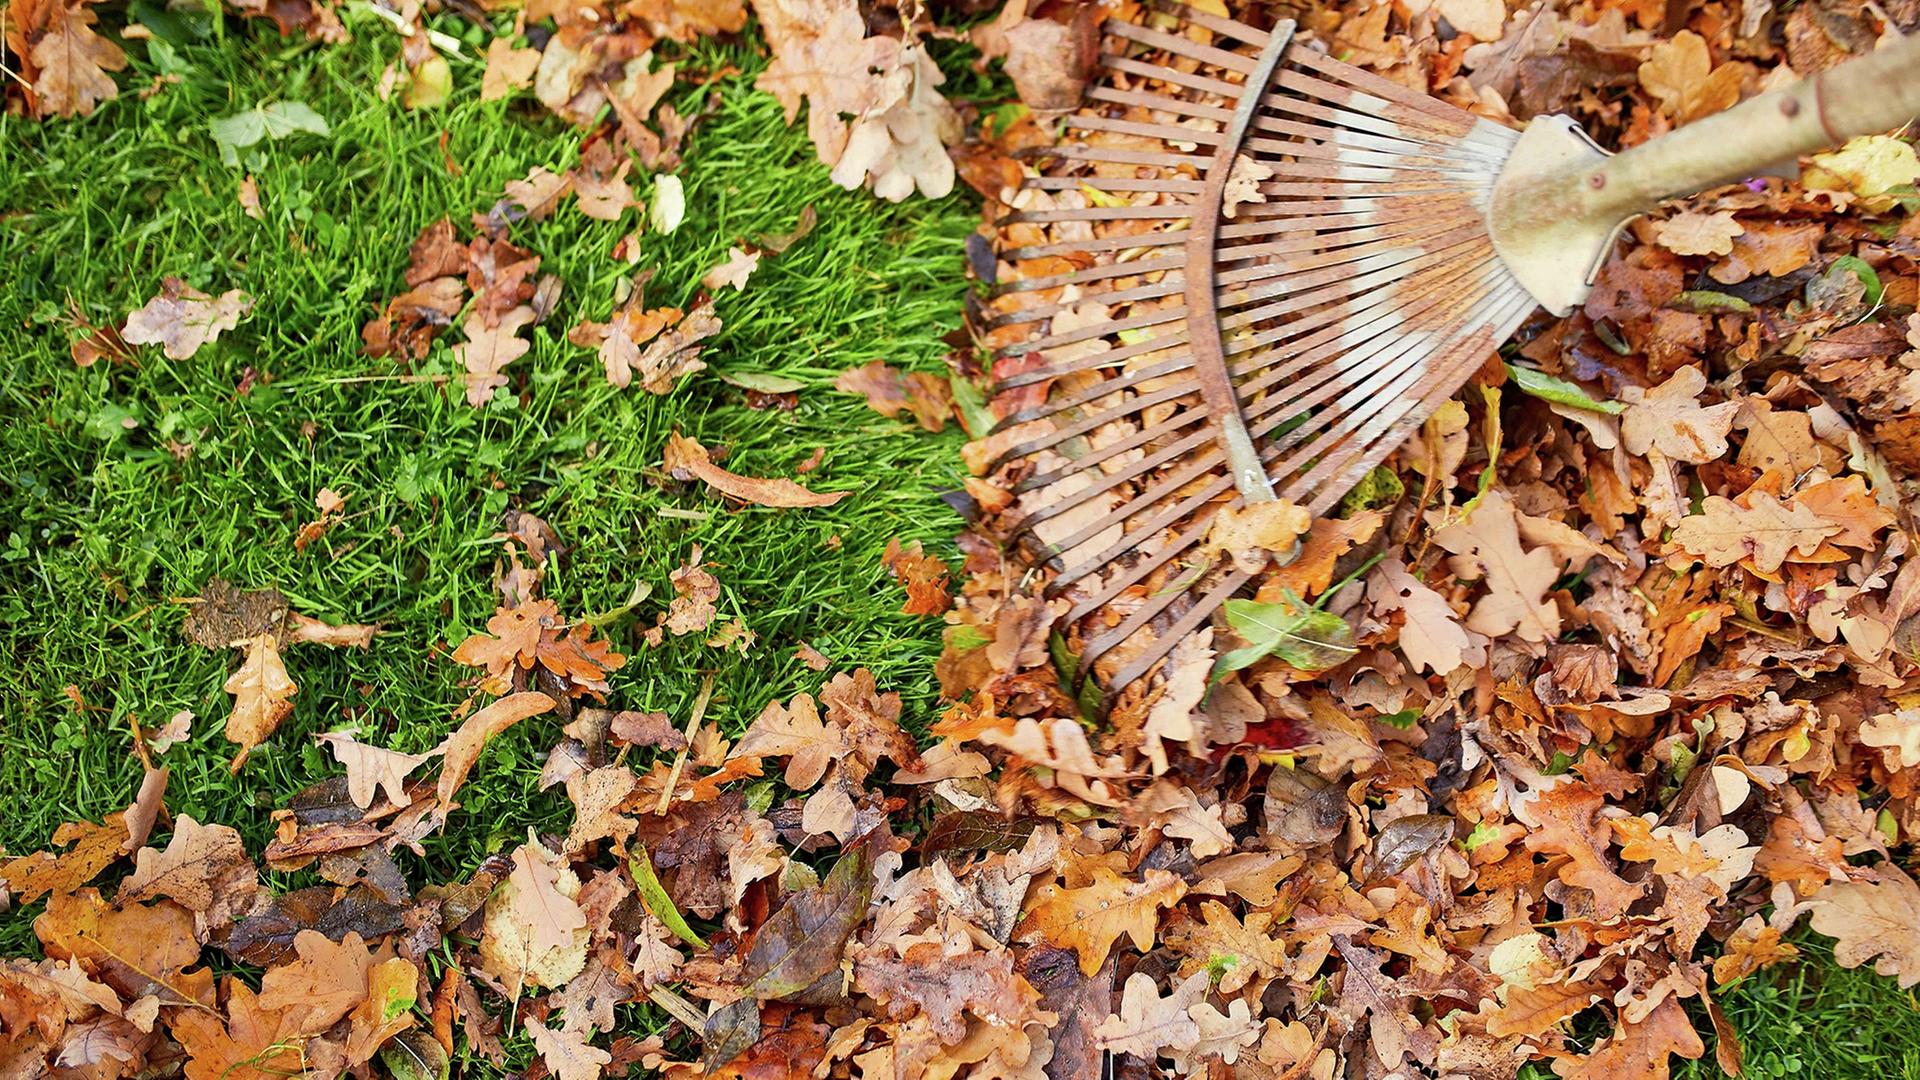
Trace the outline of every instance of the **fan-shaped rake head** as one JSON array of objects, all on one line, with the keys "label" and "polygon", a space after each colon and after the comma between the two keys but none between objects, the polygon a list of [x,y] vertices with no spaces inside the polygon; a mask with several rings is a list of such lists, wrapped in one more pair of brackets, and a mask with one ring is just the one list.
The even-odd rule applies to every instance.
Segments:
[{"label": "fan-shaped rake head", "polygon": [[1079,678],[1096,677],[1112,696],[1148,676],[1181,638],[1199,628],[1253,576],[1230,565],[1207,566],[1199,555],[1216,515],[1226,508],[1283,497],[1322,515],[1468,379],[1535,305],[1494,253],[1485,219],[1492,187],[1519,134],[1292,42],[1289,22],[1268,31],[1183,7],[1141,25],[1112,21],[1104,29],[1102,76],[1042,175],[1028,180],[1002,230],[1048,240],[1001,253],[1017,270],[1001,287],[995,340],[1026,334],[996,353],[996,403],[1009,413],[995,430],[996,460],[1017,498],[1011,542],[1053,571],[1046,591],[1071,603],[1065,623],[1080,630]]}]

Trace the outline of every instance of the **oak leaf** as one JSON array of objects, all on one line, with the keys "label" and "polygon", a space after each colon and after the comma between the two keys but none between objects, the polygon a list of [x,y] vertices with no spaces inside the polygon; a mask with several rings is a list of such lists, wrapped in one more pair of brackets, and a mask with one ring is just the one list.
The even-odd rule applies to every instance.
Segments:
[{"label": "oak leaf", "polygon": [[876,956],[862,958],[855,967],[855,988],[884,1002],[889,1016],[900,1020],[917,1012],[926,1016],[935,1035],[945,1044],[956,1044],[968,1033],[964,1013],[970,1011],[989,1022],[1003,1024],[1028,1017],[1039,996],[1013,969],[1013,953],[1004,950],[945,956],[938,942],[920,942],[909,947],[899,958]]},{"label": "oak leaf", "polygon": [[1546,790],[1525,807],[1533,830],[1523,838],[1527,851],[1560,853],[1569,857],[1556,874],[1563,883],[1592,891],[1598,920],[1605,921],[1621,918],[1643,892],[1643,886],[1626,882],[1613,869],[1607,854],[1608,831],[1598,821],[1607,800],[1600,792],[1584,784],[1565,783]]},{"label": "oak leaf", "polygon": [[491,39],[486,50],[486,65],[481,84],[481,101],[489,101],[510,96],[516,91],[529,87],[540,61],[540,51],[532,48],[518,48],[513,45],[511,36],[499,36]]},{"label": "oak leaf", "polygon": [[576,899],[581,889],[579,878],[565,862],[532,839],[512,853],[513,871],[486,901],[480,956],[484,970],[511,988],[564,985],[585,967],[590,938],[587,921]]},{"label": "oak leaf", "polygon": [[737,291],[744,291],[749,277],[757,268],[761,257],[760,253],[735,245],[728,248],[726,260],[712,268],[701,280],[702,287],[715,292],[730,285]]},{"label": "oak leaf", "polygon": [[273,634],[262,634],[244,642],[245,654],[241,665],[228,679],[222,688],[234,697],[234,704],[224,729],[225,738],[241,747],[230,766],[230,771],[237,772],[244,764],[253,748],[270,736],[293,708],[291,699],[299,689],[288,675],[280,656],[278,639]]},{"label": "oak leaf", "polygon": [[405,809],[412,801],[406,790],[406,775],[443,751],[439,748],[420,754],[408,754],[358,742],[351,731],[318,733],[314,738],[327,746],[335,758],[347,771],[348,793],[354,804],[363,810],[371,807],[377,790],[382,791],[395,808]]},{"label": "oak leaf", "polygon": [[1266,566],[1272,556],[1292,554],[1301,535],[1306,534],[1314,522],[1312,512],[1285,499],[1275,499],[1221,510],[1213,519],[1201,551],[1202,556],[1211,559],[1225,552],[1240,570],[1250,573],[1258,572]]},{"label": "oak leaf", "polygon": [[349,931],[336,943],[318,930],[301,930],[293,940],[296,959],[268,970],[262,978],[258,1005],[266,1011],[289,1013],[283,1023],[287,1028],[307,1034],[320,1034],[344,1017],[368,996],[368,977],[374,966],[374,957],[359,933]]},{"label": "oak leaf", "polygon": [[1052,771],[1043,781],[1047,786],[1057,786],[1086,801],[1102,805],[1116,806],[1121,804],[1120,794],[1107,781],[1128,775],[1118,756],[1095,758],[1084,728],[1072,718],[1060,717],[1045,721],[1023,716],[1010,731],[992,727],[976,736],[983,744],[1000,747],[1031,765],[1040,766]]},{"label": "oak leaf", "polygon": [[694,440],[681,436],[677,432],[670,435],[664,453],[665,468],[679,478],[698,478],[724,494],[745,503],[780,508],[820,507],[832,505],[851,495],[851,491],[816,493],[789,479],[745,477],[728,471],[713,463],[706,448]]},{"label": "oak leaf", "polygon": [[1701,513],[1688,515],[1673,529],[1671,540],[1678,549],[1702,559],[1710,568],[1724,568],[1750,558],[1755,571],[1772,575],[1791,555],[1809,556],[1842,527],[1824,520],[1805,506],[1784,503],[1762,490],[1745,495],[1745,506],[1723,496],[1708,496],[1701,504]]},{"label": "oak leaf", "polygon": [[238,830],[222,825],[203,825],[185,813],[175,819],[173,833],[164,851],[146,847],[135,853],[135,868],[115,897],[121,905],[165,896],[201,916],[212,929],[224,926],[249,908],[258,886],[258,871],[247,854]]},{"label": "oak leaf", "polygon": [[16,903],[32,903],[48,893],[67,894],[90,882],[123,854],[129,835],[124,815],[115,812],[99,823],[83,822],[62,823],[53,833],[52,843],[57,846],[74,845],[65,852],[38,851],[0,863],[0,881],[12,892]]},{"label": "oak leaf", "polygon": [[1734,217],[1733,210],[1725,210],[1717,212],[1683,211],[1655,226],[1655,238],[1660,245],[1679,255],[1730,255],[1733,249],[1733,239],[1744,232],[1744,228]]},{"label": "oak leaf", "polygon": [[1383,562],[1368,581],[1367,597],[1379,614],[1399,612],[1405,620],[1399,629],[1398,645],[1416,671],[1424,669],[1443,676],[1470,661],[1479,662],[1485,659],[1485,645],[1462,625],[1457,614],[1445,598],[1417,578],[1398,559]]},{"label": "oak leaf", "polygon": [[835,378],[834,389],[864,396],[870,409],[886,417],[895,417],[904,409],[912,415],[922,429],[932,432],[942,431],[953,406],[951,385],[949,381],[926,372],[903,372],[877,359],[858,367],[844,370]]},{"label": "oak leaf", "polygon": [[702,343],[721,329],[721,320],[712,313],[711,305],[703,301],[651,340],[630,363],[630,367],[639,376],[642,389],[653,394],[669,394],[681,377],[704,369],[707,365],[701,359]]},{"label": "oak leaf", "polygon": [[1912,769],[1920,766],[1920,709],[1905,708],[1873,717],[1860,726],[1860,742],[1865,745],[1880,748],[1888,768]]},{"label": "oak leaf", "polygon": [[947,563],[939,557],[925,554],[918,540],[902,547],[899,538],[890,538],[882,560],[883,565],[906,590],[907,598],[901,610],[907,615],[935,615],[943,613],[953,604],[948,589],[951,570]]},{"label": "oak leaf", "polygon": [[1560,616],[1555,603],[1545,595],[1561,574],[1558,560],[1545,548],[1523,549],[1515,508],[1505,492],[1496,488],[1485,493],[1464,519],[1434,532],[1433,542],[1455,555],[1452,564],[1456,576],[1484,579],[1489,594],[1476,603],[1466,623],[1468,629],[1494,638],[1513,631],[1524,641],[1537,643],[1555,640],[1560,634]]},{"label": "oak leaf", "polygon": [[1739,100],[1741,85],[1748,70],[1743,65],[1731,63],[1714,67],[1704,38],[1690,30],[1682,30],[1667,41],[1656,45],[1638,69],[1639,84],[1659,101],[1661,112],[1681,124],[1725,109]]},{"label": "oak leaf", "polygon": [[122,332],[123,339],[132,344],[161,344],[166,357],[178,360],[190,359],[205,344],[218,338],[223,331],[233,329],[252,308],[254,300],[241,290],[230,290],[216,298],[191,287],[179,278],[169,277],[162,280],[162,291],[141,308],[129,314]]},{"label": "oak leaf", "polygon": [[28,89],[28,101],[36,117],[89,115],[99,103],[116,98],[119,89],[107,73],[125,69],[128,59],[120,47],[91,29],[98,20],[87,0],[43,0],[38,5],[16,2],[9,6],[10,24],[4,27],[6,43],[25,62],[21,75]]},{"label": "oak leaf", "polygon": [[1083,974],[1092,975],[1100,969],[1117,939],[1126,935],[1142,953],[1152,948],[1159,921],[1158,909],[1176,904],[1188,891],[1184,881],[1166,870],[1148,869],[1140,881],[1125,879],[1109,866],[1097,866],[1087,886],[1073,890],[1052,883],[1039,890],[1028,907],[1020,931],[1073,950],[1079,955]]},{"label": "oak leaf", "polygon": [[784,776],[788,786],[800,791],[811,789],[821,779],[831,761],[850,750],[842,726],[824,723],[812,697],[802,692],[783,707],[776,701],[769,703],[728,755],[728,760],[772,756],[789,758]]},{"label": "oak leaf", "polygon": [[1631,385],[1622,390],[1619,399],[1628,405],[1623,414],[1621,433],[1625,447],[1630,453],[1644,455],[1655,448],[1674,461],[1698,464],[1714,461],[1727,454],[1727,435],[1741,406],[1737,401],[1702,407],[1696,399],[1707,386],[1706,376],[1694,365],[1679,368],[1666,382],[1649,390]]},{"label": "oak leaf", "polygon": [[183,1008],[173,1011],[168,1021],[169,1030],[186,1052],[185,1074],[189,1080],[281,1080],[302,1073],[302,1034],[293,1010],[276,1011],[263,1008],[252,990],[234,976],[226,977],[227,1013],[224,1024],[213,1010]]},{"label": "oak leaf", "polygon": [[496,389],[507,385],[508,380],[501,372],[509,364],[526,354],[532,344],[517,333],[537,320],[533,307],[522,304],[507,311],[491,326],[471,315],[462,327],[468,339],[452,348],[453,359],[466,370],[465,394],[468,405],[477,407],[486,404],[494,395]]},{"label": "oak leaf", "polygon": [[1836,938],[1833,957],[1844,968],[1854,968],[1874,959],[1877,973],[1896,978],[1903,990],[1920,984],[1920,885],[1890,862],[1877,867],[1870,879],[1828,885],[1813,898],[1810,925],[1815,931]]},{"label": "oak leaf", "polygon": [[548,1069],[559,1080],[599,1080],[605,1067],[611,1063],[613,1057],[609,1052],[589,1045],[589,1032],[566,1029],[552,1030],[536,1018],[527,1017],[526,1028]]},{"label": "oak leaf", "polygon": [[1704,1046],[1685,1010],[1674,996],[1667,996],[1642,1022],[1636,1023],[1623,1017],[1619,1028],[1595,1047],[1593,1053],[1582,1059],[1560,1058],[1553,1063],[1554,1073],[1565,1080],[1613,1080],[1620,1077],[1638,1077],[1650,1080],[1666,1080],[1671,1074],[1670,1055],[1677,1054],[1688,1059],[1698,1059],[1704,1052]]},{"label": "oak leaf", "polygon": [[1143,972],[1134,972],[1124,984],[1119,1012],[1106,1018],[1093,1032],[1099,1045],[1110,1053],[1132,1054],[1150,1062],[1166,1047],[1190,1048],[1200,1037],[1200,1027],[1188,1013],[1205,993],[1207,977],[1204,972],[1191,977],[1163,998],[1153,977]]},{"label": "oak leaf", "polygon": [[745,995],[758,999],[778,999],[797,995],[839,967],[846,942],[865,919],[875,886],[874,863],[888,843],[878,828],[848,846],[819,885],[795,893],[757,932],[741,966]]},{"label": "oak leaf", "polygon": [[602,363],[607,383],[622,390],[630,385],[635,370],[641,363],[642,349],[665,329],[681,321],[683,315],[679,309],[670,307],[646,308],[638,301],[640,294],[636,292],[635,301],[617,308],[606,323],[583,321],[569,333],[569,341],[576,345],[595,348]]}]

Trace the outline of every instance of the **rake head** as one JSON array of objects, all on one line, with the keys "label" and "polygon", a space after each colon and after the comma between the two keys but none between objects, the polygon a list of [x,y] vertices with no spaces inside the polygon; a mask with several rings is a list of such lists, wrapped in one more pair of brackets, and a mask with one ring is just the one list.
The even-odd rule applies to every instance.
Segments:
[{"label": "rake head", "polygon": [[1109,707],[1254,577],[1230,564],[1207,566],[1198,553],[1220,511],[1281,497],[1323,515],[1479,368],[1536,305],[1494,252],[1485,221],[1492,186],[1520,134],[1335,60],[1293,40],[1290,22],[1268,30],[1181,7],[1148,27],[1113,21],[1104,26],[1102,73],[1043,176],[1028,179],[1002,232],[1049,239],[1001,253],[1029,277],[1002,283],[996,303],[996,406],[1007,413],[988,444],[1000,451],[989,464],[1015,496],[1010,544],[1052,571],[1045,593],[1070,604],[1065,623],[1081,630],[1077,680],[1098,679]]}]

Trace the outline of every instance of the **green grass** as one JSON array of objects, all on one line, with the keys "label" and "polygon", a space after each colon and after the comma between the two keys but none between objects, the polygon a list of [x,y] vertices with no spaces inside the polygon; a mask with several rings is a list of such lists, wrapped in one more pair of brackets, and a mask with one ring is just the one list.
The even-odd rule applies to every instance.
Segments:
[{"label": "green grass", "polygon": [[[933,437],[830,388],[837,371],[874,359],[935,372],[962,309],[964,239],[978,215],[961,197],[893,206],[832,186],[806,138],[750,80],[759,63],[748,48],[704,48],[690,63],[746,69],[717,83],[719,111],[691,136],[682,172],[690,212],[673,235],[645,235],[639,267],[655,269],[648,302],[685,304],[730,243],[792,228],[803,206],[816,206],[818,229],[715,302],[725,327],[705,356],[715,371],[774,372],[806,381],[796,412],[755,411],[711,370],[662,397],[607,387],[596,356],[563,340],[579,318],[605,319],[626,266],[609,253],[636,221],[592,222],[570,207],[511,233],[566,281],[559,309],[513,368],[514,391],[475,411],[453,390],[395,380],[396,365],[359,356],[358,326],[401,285],[408,241],[441,215],[464,224],[532,166],[567,167],[580,137],[531,101],[479,104],[477,62],[457,68],[457,105],[413,114],[373,93],[398,39],[370,18],[345,50],[290,45],[254,27],[181,51],[185,80],[143,101],[130,92],[85,122],[0,122],[0,258],[11,284],[0,296],[10,355],[0,386],[0,785],[15,795],[0,821],[0,848],[19,853],[43,845],[58,823],[124,808],[139,782],[126,717],[155,725],[182,707],[197,713],[193,740],[168,752],[170,810],[239,827],[256,848],[269,837],[269,812],[302,786],[339,771],[307,736],[352,721],[389,746],[418,751],[443,737],[465,673],[442,654],[492,614],[493,535],[509,505],[543,515],[573,548],[546,587],[569,615],[615,609],[642,583],[654,594],[610,634],[633,658],[612,680],[617,705],[685,713],[705,673],[718,679],[712,716],[736,732],[769,700],[820,684],[791,654],[803,638],[847,668],[863,664],[906,698],[910,723],[928,719],[940,621],[904,616],[880,554],[894,535],[948,551],[959,522],[937,497],[958,482],[957,431]],[[181,636],[182,604],[216,574],[245,587],[279,587],[308,615],[384,626],[370,652],[291,647],[287,666],[301,686],[293,715],[235,778],[222,734],[230,656],[198,649]],[[450,827],[407,872],[417,884],[462,875],[488,850],[568,819],[564,793],[536,791],[540,754],[559,738],[555,720],[525,723],[487,752]],[[141,305],[169,273],[210,291],[243,287],[259,301],[250,321],[186,362],[141,349],[137,366],[75,368],[60,318],[70,297],[102,324]],[[856,493],[830,509],[731,509],[702,487],[676,485],[659,472],[662,445],[673,429],[732,452],[725,463],[748,475],[785,475],[816,446],[826,451],[810,486]],[[686,637],[649,651],[638,635],[673,594],[667,576],[698,544],[722,585],[721,618],[742,617],[759,638],[745,657]],[[234,196],[244,172],[222,165],[207,120],[278,98],[306,100],[331,121],[334,135],[263,144],[253,169],[265,220],[246,218]],[[301,554],[291,542],[323,485],[349,496],[347,520]],[[9,916],[0,930],[0,954],[30,947],[29,919]],[[129,89],[156,74],[135,42]],[[61,689],[70,684],[102,712],[77,712]],[[675,104],[691,115],[707,92],[684,87]],[[443,341],[420,370],[450,370]],[[443,129],[461,174],[449,174],[438,141]],[[195,446],[183,463],[166,450],[169,439]],[[236,392],[248,368],[262,376],[246,395]]]},{"label": "green grass", "polygon": [[[383,23],[362,15],[346,49],[285,42],[255,24],[184,45],[164,69],[136,42],[123,96],[89,120],[38,124],[0,114],[0,324],[8,331],[0,384],[0,788],[0,851],[38,849],[58,824],[123,808],[140,779],[126,730],[129,716],[154,725],[183,707],[199,715],[192,740],[168,752],[170,810],[239,827],[257,851],[290,793],[339,770],[306,736],[352,721],[385,745],[418,751],[440,740],[465,689],[445,652],[492,613],[493,532],[509,505],[545,516],[573,548],[546,588],[571,615],[614,609],[641,583],[654,595],[610,634],[633,658],[613,679],[615,704],[684,713],[705,674],[716,675],[715,717],[736,731],[767,701],[821,682],[791,656],[800,639],[904,694],[910,724],[930,717],[939,621],[905,617],[878,560],[893,535],[947,552],[958,522],[936,499],[959,478],[956,433],[930,437],[831,390],[834,373],[874,358],[934,372],[961,312],[963,239],[978,218],[964,197],[892,206],[832,186],[805,138],[750,81],[761,62],[750,48],[702,46],[684,59],[692,68],[741,70],[716,81],[719,110],[691,136],[683,169],[690,213],[678,232],[641,241],[654,303],[684,303],[731,242],[791,228],[802,206],[817,207],[818,230],[716,302],[726,327],[705,356],[716,371],[775,372],[807,381],[795,413],[754,411],[711,370],[663,398],[606,387],[594,355],[563,340],[580,318],[604,319],[627,267],[609,253],[635,222],[595,223],[571,209],[511,233],[566,281],[561,305],[512,372],[513,393],[480,410],[359,354],[358,326],[400,287],[408,240],[441,215],[463,224],[533,166],[568,167],[579,136],[530,101],[478,103],[480,30],[442,19],[468,46],[449,109],[411,114],[374,93],[399,44]],[[1821,961],[1747,980],[1724,1002],[1747,1048],[1750,1077],[1920,1077],[1920,1010],[1891,981]],[[229,660],[181,637],[182,604],[212,576],[285,591],[301,611],[332,620],[379,621],[385,632],[367,653],[294,647],[287,662],[301,688],[293,715],[236,779],[221,732]],[[448,831],[402,863],[415,885],[462,875],[483,853],[569,819],[564,795],[536,791],[541,753],[558,738],[556,722],[540,717],[499,738],[477,768]],[[251,320],[188,362],[141,350],[138,366],[75,368],[62,318],[70,299],[101,324],[141,305],[170,273],[209,291],[243,287],[259,301]],[[660,446],[674,428],[732,452],[727,464],[747,474],[784,475],[816,446],[827,452],[810,485],[857,494],[828,510],[738,510],[659,475]],[[672,594],[666,577],[699,544],[725,587],[721,616],[743,618],[759,638],[745,657],[684,639],[647,651],[638,634]],[[276,99],[307,100],[331,122],[334,134],[260,145],[237,170],[222,164],[207,121]],[[348,494],[348,519],[302,554],[291,543],[321,486]],[[0,918],[0,956],[34,952],[30,904]],[[246,218],[234,195],[247,171],[259,184],[265,220]],[[949,93],[986,96],[976,77],[950,63]],[[683,86],[672,99],[684,114],[700,112],[709,91]],[[164,73],[181,77],[144,100],[133,92]],[[443,343],[419,370],[450,371]],[[76,711],[63,686],[105,711]],[[185,462],[167,452],[169,440],[194,444]]]}]

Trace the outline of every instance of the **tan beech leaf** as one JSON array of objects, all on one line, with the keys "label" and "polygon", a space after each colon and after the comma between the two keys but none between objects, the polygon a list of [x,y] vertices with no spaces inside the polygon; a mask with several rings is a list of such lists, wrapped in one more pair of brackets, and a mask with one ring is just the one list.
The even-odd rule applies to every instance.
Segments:
[{"label": "tan beech leaf", "polygon": [[408,754],[357,742],[350,731],[317,733],[316,740],[326,745],[340,764],[347,770],[348,792],[355,805],[364,810],[372,806],[376,789],[383,790],[387,799],[397,808],[407,808],[411,800],[405,789],[406,775],[441,752],[440,748],[421,754]]},{"label": "tan beech leaf", "polygon": [[771,756],[789,758],[784,777],[788,786],[800,791],[808,790],[818,783],[831,761],[850,750],[842,727],[824,723],[812,696],[801,692],[783,707],[777,701],[769,703],[728,755],[728,760]]},{"label": "tan beech leaf", "polygon": [[437,787],[438,812],[443,815],[452,807],[453,797],[478,759],[485,743],[520,720],[551,711],[555,706],[554,700],[543,693],[528,691],[507,696],[474,713],[441,744],[444,761]]},{"label": "tan beech leaf", "polygon": [[1712,213],[1685,211],[1659,223],[1655,228],[1655,238],[1660,245],[1679,255],[1729,255],[1733,249],[1733,238],[1745,232],[1730,209]]},{"label": "tan beech leaf", "polygon": [[239,289],[230,290],[216,298],[195,289],[179,278],[167,277],[162,280],[162,291],[141,308],[129,314],[122,332],[123,339],[130,344],[160,344],[166,357],[178,360],[189,359],[205,344],[218,338],[222,332],[236,327],[239,320],[252,309],[253,299]]},{"label": "tan beech leaf", "polygon": [[1462,625],[1457,614],[1445,598],[1412,575],[1404,564],[1396,559],[1383,562],[1368,581],[1367,597],[1379,614],[1400,612],[1404,619],[1397,643],[1415,670],[1424,669],[1443,676],[1470,661],[1485,661],[1485,645]]},{"label": "tan beech leaf", "polygon": [[1629,453],[1644,455],[1654,448],[1675,461],[1701,464],[1719,459],[1728,452],[1727,435],[1741,406],[1737,401],[1702,407],[1697,399],[1708,383],[1705,376],[1698,367],[1680,367],[1665,383],[1651,389],[1629,386],[1621,391],[1620,398],[1627,406],[1622,416],[1621,436]]},{"label": "tan beech leaf", "polygon": [[1556,639],[1561,631],[1558,607],[1545,595],[1561,574],[1559,562],[1547,548],[1522,548],[1516,510],[1504,490],[1487,491],[1465,519],[1435,531],[1433,541],[1455,555],[1452,564],[1456,576],[1484,579],[1489,594],[1476,603],[1465,626],[1491,638],[1515,631],[1523,641],[1539,643]]},{"label": "tan beech leaf", "polygon": [[1920,767],[1920,708],[1905,708],[1894,712],[1879,714],[1860,726],[1860,741],[1866,745],[1881,748],[1888,767],[1908,769]]},{"label": "tan beech leaf", "polygon": [[479,407],[491,399],[496,389],[507,385],[507,378],[500,372],[509,364],[529,352],[532,343],[516,335],[520,330],[537,320],[532,306],[521,304],[500,315],[498,322],[489,328],[470,317],[464,327],[468,339],[452,348],[453,358],[466,369],[466,399],[469,405]]},{"label": "tan beech leaf", "polygon": [[508,879],[519,893],[521,910],[527,915],[531,946],[537,950],[557,949],[571,944],[576,932],[587,928],[586,920],[577,903],[555,887],[559,870],[564,869],[564,862],[535,842],[518,847],[512,855],[513,870]]},{"label": "tan beech leaf", "polygon": [[1874,870],[1873,880],[1829,884],[1812,898],[1811,928],[1836,939],[1834,951],[1835,961],[1845,968],[1853,968],[1875,959],[1874,971],[1896,979],[1903,990],[1920,984],[1920,885],[1892,863],[1883,863]]},{"label": "tan beech leaf", "polygon": [[737,291],[744,291],[749,277],[757,268],[761,255],[735,245],[728,248],[727,259],[714,267],[702,278],[701,285],[709,290],[715,292],[730,285]]},{"label": "tan beech leaf", "polygon": [[1701,513],[1688,515],[1673,529],[1671,540],[1682,551],[1701,558],[1709,567],[1723,568],[1751,557],[1755,570],[1772,575],[1794,552],[1808,557],[1818,550],[1824,540],[1840,531],[1841,526],[1824,520],[1805,506],[1783,504],[1767,492],[1755,491],[1745,497],[1751,505],[1745,507],[1723,496],[1708,496],[1701,505]]},{"label": "tan beech leaf", "polygon": [[164,851],[146,847],[135,853],[135,870],[123,883],[115,901],[121,905],[161,897],[168,897],[215,926],[225,925],[234,915],[246,911],[258,887],[258,871],[248,856],[238,831],[225,825],[203,825],[184,813],[175,819],[173,833]]},{"label": "tan beech leaf", "polygon": [[1187,892],[1187,885],[1177,876],[1160,868],[1148,869],[1140,882],[1126,879],[1109,867],[1098,866],[1086,888],[1068,889],[1054,883],[1041,888],[1028,908],[1022,924],[1022,932],[1034,934],[1055,945],[1074,949],[1080,958],[1082,973],[1091,976],[1101,968],[1117,939],[1126,935],[1142,953],[1152,947],[1159,920],[1158,909],[1176,904]]},{"label": "tan beech leaf", "polygon": [[1200,1037],[1200,1028],[1188,1012],[1205,993],[1207,976],[1204,972],[1194,975],[1162,999],[1154,977],[1143,972],[1134,972],[1124,984],[1119,1012],[1109,1016],[1093,1030],[1097,1044],[1110,1053],[1132,1054],[1150,1062],[1159,1056],[1162,1048],[1189,1049]]},{"label": "tan beech leaf", "polygon": [[789,479],[745,477],[725,470],[712,462],[707,450],[695,440],[681,436],[677,432],[670,435],[664,453],[666,470],[682,478],[696,477],[728,496],[743,502],[769,507],[792,508],[830,506],[851,495],[850,491],[816,493]]},{"label": "tan beech leaf", "polygon": [[934,1034],[944,1044],[958,1043],[967,1033],[966,1011],[992,1022],[1009,1022],[1027,1017],[1040,996],[1013,970],[1013,953],[1006,950],[945,956],[939,942],[920,942],[910,946],[898,959],[881,954],[863,956],[853,972],[858,990],[881,1001],[892,1019],[904,1019],[917,1012],[926,1016]]},{"label": "tan beech leaf", "polygon": [[536,1018],[528,1017],[525,1022],[526,1028],[548,1069],[559,1080],[599,1080],[605,1067],[612,1063],[612,1055],[607,1051],[591,1046],[588,1041],[590,1033],[584,1030],[550,1029]]},{"label": "tan beech leaf", "polygon": [[540,62],[540,51],[532,48],[515,48],[511,36],[499,36],[490,40],[486,53],[486,67],[482,78],[481,101],[488,101],[511,96],[514,92],[531,86],[534,74]]},{"label": "tan beech leaf", "polygon": [[1623,1020],[1618,1029],[1595,1047],[1593,1052],[1584,1059],[1561,1058],[1554,1062],[1554,1073],[1565,1080],[1616,1080],[1623,1077],[1668,1080],[1671,1074],[1671,1055],[1676,1054],[1688,1059],[1697,1059],[1704,1054],[1704,1045],[1685,1010],[1675,996],[1666,996],[1641,1023]]},{"label": "tan beech leaf", "polygon": [[234,704],[224,729],[225,737],[241,747],[231,764],[230,770],[236,772],[245,762],[252,748],[266,739],[293,709],[291,700],[298,688],[288,675],[280,657],[278,640],[273,634],[262,634],[244,642],[245,654],[241,665],[228,679],[222,688],[234,697]]}]

